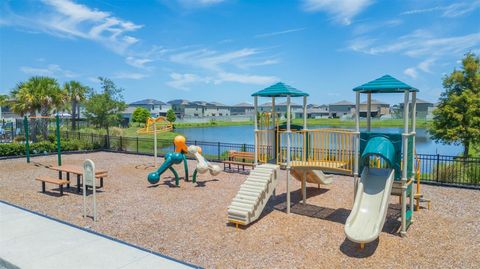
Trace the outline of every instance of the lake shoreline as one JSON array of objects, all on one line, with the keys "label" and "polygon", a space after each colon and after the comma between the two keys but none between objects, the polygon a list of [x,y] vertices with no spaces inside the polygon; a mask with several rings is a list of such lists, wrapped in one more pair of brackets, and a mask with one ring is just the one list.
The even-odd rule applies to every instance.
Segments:
[{"label": "lake shoreline", "polygon": [[[253,125],[253,121],[240,121],[236,122],[224,121],[211,121],[213,122],[199,123],[174,123],[175,128],[197,128],[214,127],[237,126]],[[307,119],[307,125],[311,125],[333,127],[331,126],[340,127],[355,127],[355,120],[328,119]],[[371,125],[372,127],[381,128],[392,127],[396,127],[400,128],[403,127],[403,119],[388,119],[384,120],[372,120]],[[417,120],[416,125],[417,128],[428,128],[432,120]],[[303,125],[303,119],[293,119],[291,124]],[[360,127],[366,127],[366,123],[365,119],[360,119]]]}]

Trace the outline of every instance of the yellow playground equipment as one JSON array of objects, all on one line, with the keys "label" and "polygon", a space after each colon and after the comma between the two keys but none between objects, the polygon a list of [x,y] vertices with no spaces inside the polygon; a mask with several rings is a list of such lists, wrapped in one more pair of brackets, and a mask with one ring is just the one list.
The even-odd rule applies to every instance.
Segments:
[{"label": "yellow playground equipment", "polygon": [[139,134],[152,134],[157,133],[168,132],[173,130],[173,125],[164,117],[160,116],[155,118],[149,117],[146,122],[145,127],[137,130],[138,135]]},{"label": "yellow playground equipment", "polygon": [[157,165],[157,135],[158,133],[169,132],[173,130],[173,124],[169,122],[165,117],[160,116],[155,118],[149,117],[146,122],[145,127],[137,130],[137,134],[154,134],[154,167],[158,166]]}]

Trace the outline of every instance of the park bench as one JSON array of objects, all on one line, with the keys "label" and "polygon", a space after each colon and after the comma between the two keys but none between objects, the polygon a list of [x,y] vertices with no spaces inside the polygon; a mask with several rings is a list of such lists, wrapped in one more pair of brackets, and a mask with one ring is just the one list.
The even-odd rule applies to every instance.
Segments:
[{"label": "park bench", "polygon": [[227,169],[227,164],[228,166],[228,170],[229,170],[232,171],[232,165],[236,165],[237,167],[237,171],[240,172],[240,167],[242,167],[242,171],[245,172],[245,167],[254,167],[255,154],[256,153],[252,152],[228,151],[228,160],[223,160],[224,166],[224,171],[226,171]]},{"label": "park bench", "polygon": [[60,195],[63,195],[63,185],[69,184],[69,182],[68,180],[53,178],[55,177],[45,176],[38,176],[34,179],[42,182],[42,192],[45,193],[46,189],[45,185],[48,183],[56,185],[58,185],[60,189]]}]

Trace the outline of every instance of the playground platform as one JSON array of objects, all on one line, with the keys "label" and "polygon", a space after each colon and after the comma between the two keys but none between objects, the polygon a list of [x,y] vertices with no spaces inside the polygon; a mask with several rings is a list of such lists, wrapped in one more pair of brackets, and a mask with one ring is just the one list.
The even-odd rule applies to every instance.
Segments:
[{"label": "playground platform", "polygon": [[168,257],[150,252],[120,241],[47,217],[40,215],[0,201],[0,268],[124,268],[195,268],[195,267]]}]

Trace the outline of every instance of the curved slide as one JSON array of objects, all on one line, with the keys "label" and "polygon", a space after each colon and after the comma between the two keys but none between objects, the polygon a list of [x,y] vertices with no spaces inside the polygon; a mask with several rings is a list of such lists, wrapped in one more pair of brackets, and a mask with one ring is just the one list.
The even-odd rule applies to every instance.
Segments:
[{"label": "curved slide", "polygon": [[306,182],[311,183],[328,185],[332,183],[333,181],[333,176],[331,175],[325,175],[321,170],[303,169],[292,167],[290,171],[290,174],[296,179],[300,181],[302,181],[304,171],[305,173],[306,171]]},{"label": "curved slide", "polygon": [[373,168],[365,167],[362,173],[352,211],[347,220],[345,226],[345,232],[348,239],[357,243],[368,243],[373,241],[379,236],[384,224],[386,216],[392,187],[394,179],[394,170],[386,168]]}]

